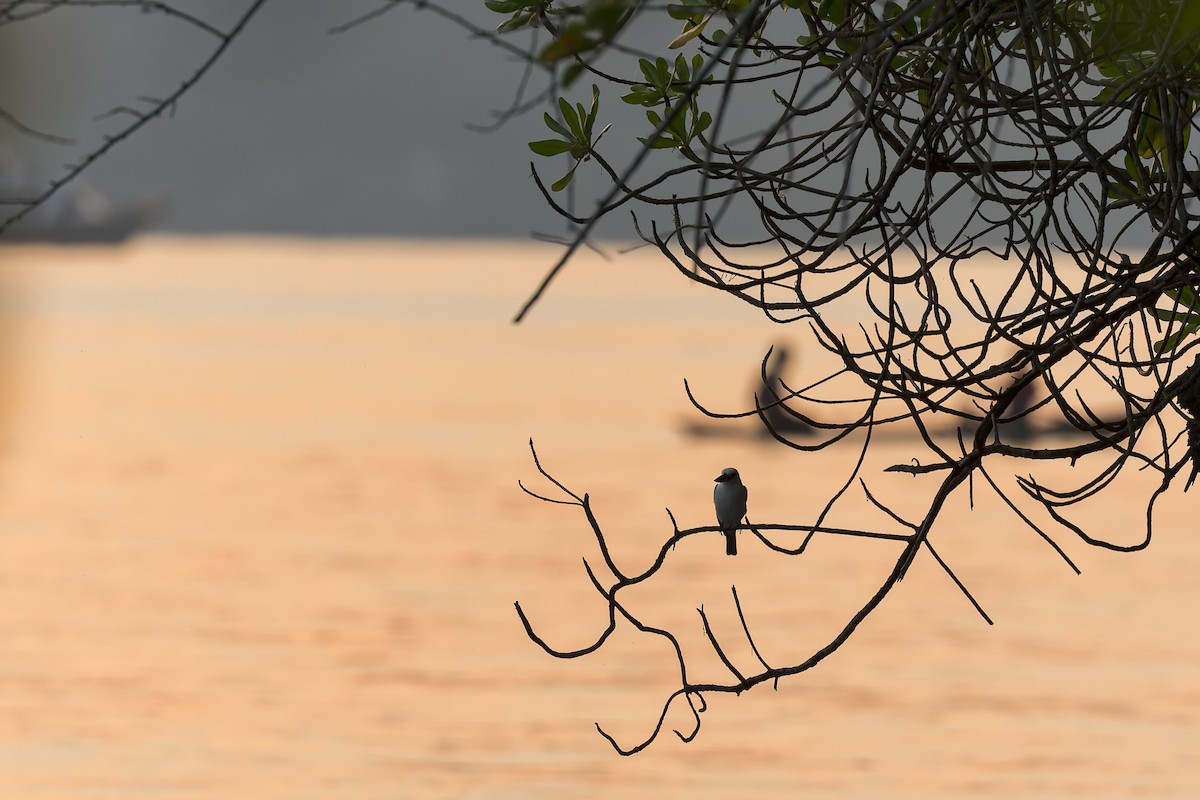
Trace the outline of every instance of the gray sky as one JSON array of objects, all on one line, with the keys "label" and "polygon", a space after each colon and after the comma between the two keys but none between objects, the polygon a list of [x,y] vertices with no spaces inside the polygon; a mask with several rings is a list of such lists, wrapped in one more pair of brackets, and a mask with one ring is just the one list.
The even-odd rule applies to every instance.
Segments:
[{"label": "gray sky", "polygon": [[[118,206],[158,200],[163,208],[154,228],[185,233],[256,233],[433,237],[528,237],[531,232],[562,234],[567,226],[546,204],[529,175],[534,160],[548,184],[566,172],[568,160],[534,157],[525,143],[550,136],[539,109],[487,135],[467,129],[466,123],[486,123],[512,100],[525,64],[434,13],[405,4],[342,34],[328,31],[380,6],[380,0],[270,0],[205,78],[180,101],[172,118],[154,121],[84,174],[84,181]],[[142,98],[167,96],[201,64],[217,40],[191,25],[132,7],[65,7],[15,24],[0,14],[0,109],[34,128],[77,139],[72,147],[35,142],[0,124],[0,156],[13,152],[39,187],[129,118],[97,118],[117,106],[148,107]],[[601,120],[615,124],[603,145],[607,158],[619,166],[637,150],[636,137],[649,133],[643,110],[623,104],[612,86],[602,94]],[[226,29],[252,0],[175,0],[173,5]],[[762,90],[727,115],[726,139],[740,121],[755,130],[780,109]],[[448,0],[441,5],[492,29],[502,18],[476,0]],[[639,19],[637,43],[660,52],[679,26],[670,19],[662,31]],[[621,211],[596,232],[602,237],[633,238],[629,215]],[[607,179],[595,167],[576,173],[582,191],[607,189]],[[674,154],[658,151],[645,171],[667,169]],[[737,231],[741,209],[722,220],[724,232]],[[590,86],[578,85],[569,96],[586,101]],[[593,201],[589,198],[575,209],[585,216]]]},{"label": "gray sky", "polygon": [[[464,122],[489,122],[489,112],[507,104],[523,68],[512,57],[432,13],[404,6],[349,32],[331,35],[328,30],[376,6],[373,1],[271,0],[203,81],[184,97],[173,117],[152,123],[84,174],[87,183],[118,204],[153,198],[166,204],[156,228],[185,232],[255,232],[429,236],[527,236],[532,230],[560,233],[565,226],[546,206],[530,178],[528,140],[545,137],[540,111],[489,135],[469,131]],[[139,96],[164,96],[192,72],[216,40],[176,21],[123,8],[65,9],[32,21],[0,26],[0,46],[8,79],[0,88],[0,107],[35,128],[78,139],[74,147],[35,144],[3,131],[5,142],[43,181],[122,120],[94,118],[117,105],[139,105]],[[490,26],[500,20],[478,1],[447,5]],[[213,21],[212,3],[176,3]],[[226,25],[249,0],[221,5]],[[555,179],[566,167],[546,162]]]}]

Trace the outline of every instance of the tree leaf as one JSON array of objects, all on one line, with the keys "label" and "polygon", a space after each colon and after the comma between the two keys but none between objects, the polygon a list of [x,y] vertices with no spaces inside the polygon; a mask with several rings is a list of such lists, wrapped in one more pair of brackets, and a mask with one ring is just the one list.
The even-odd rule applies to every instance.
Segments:
[{"label": "tree leaf", "polygon": [[560,96],[558,100],[560,111],[572,135],[582,137],[582,131],[578,114],[569,102],[565,98]]},{"label": "tree leaf", "polygon": [[597,85],[593,83],[592,90],[592,101],[590,106],[586,113],[584,124],[584,138],[591,144],[594,125],[598,114],[599,100],[599,89]]},{"label": "tree leaf", "polygon": [[525,13],[527,14],[517,14],[499,25],[497,28],[497,33],[504,33],[516,30],[528,24],[534,17],[534,15]]},{"label": "tree leaf", "polygon": [[685,83],[689,81],[689,70],[687,61],[681,53],[676,58],[674,66],[674,82],[681,82]]},{"label": "tree leaf", "polygon": [[561,191],[570,183],[575,171],[579,164],[578,160],[573,167],[561,178],[550,186],[553,192],[557,192]]},{"label": "tree leaf", "polygon": [[687,111],[684,107],[674,116],[668,124],[668,128],[675,136],[679,140],[683,142],[687,137],[686,115]]},{"label": "tree leaf", "polygon": [[1191,325],[1186,325],[1183,329],[1161,340],[1154,345],[1156,353],[1161,354],[1165,352],[1172,351],[1177,347],[1180,341],[1197,330],[1197,326]]},{"label": "tree leaf", "polygon": [[1189,286],[1182,286],[1174,289],[1167,290],[1164,294],[1179,304],[1186,306],[1190,309],[1196,307],[1196,294]]},{"label": "tree leaf", "polygon": [[646,79],[649,86],[656,86],[658,77],[653,64],[648,59],[639,59],[639,67]]},{"label": "tree leaf", "polygon": [[686,28],[682,33],[669,43],[668,49],[678,49],[702,33],[714,14],[710,14],[697,25]]},{"label": "tree leaf", "polygon": [[679,144],[667,134],[657,138],[654,142],[650,142],[648,137],[638,137],[638,141],[646,147],[653,149],[658,149],[677,148]]},{"label": "tree leaf", "polygon": [[1194,314],[1155,308],[1151,310],[1151,314],[1161,321],[1170,322],[1178,322],[1193,325],[1200,324],[1200,319]]},{"label": "tree leaf", "polygon": [[646,88],[640,85],[636,85],[630,93],[620,97],[625,103],[647,106],[657,105],[660,98],[658,94],[646,91]]},{"label": "tree leaf", "polygon": [[535,153],[542,156],[555,156],[567,152],[570,148],[570,142],[557,139],[549,139],[547,140],[541,140],[528,143],[529,148]]},{"label": "tree leaf", "polygon": [[570,139],[570,133],[566,128],[547,112],[543,114],[545,123],[552,131]]}]

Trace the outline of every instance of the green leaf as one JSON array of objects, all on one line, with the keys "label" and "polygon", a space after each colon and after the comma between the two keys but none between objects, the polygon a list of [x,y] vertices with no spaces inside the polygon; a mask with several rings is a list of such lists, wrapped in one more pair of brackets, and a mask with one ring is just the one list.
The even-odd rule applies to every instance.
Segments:
[{"label": "green leaf", "polygon": [[668,128],[675,136],[679,141],[684,141],[687,137],[686,118],[686,109],[681,109],[671,120],[668,124]]},{"label": "green leaf", "polygon": [[[654,149],[672,148],[680,145],[671,133],[664,133],[651,142],[649,137],[638,137],[638,141],[647,147]],[[647,110],[646,115],[648,120],[656,131],[662,124],[662,119],[654,110]]]},{"label": "green leaf", "polygon": [[1142,171],[1139,165],[1132,154],[1127,154],[1124,160],[1126,171],[1130,179],[1135,185],[1137,189],[1137,197],[1146,194],[1146,187],[1143,180]]},{"label": "green leaf", "polygon": [[549,139],[547,140],[541,140],[528,143],[529,148],[535,153],[542,156],[555,156],[567,152],[571,146],[569,142],[556,139]]},{"label": "green leaf", "polygon": [[592,135],[594,124],[598,114],[599,94],[599,90],[598,85],[593,84],[592,89],[592,102],[586,114],[584,128],[585,139],[590,143],[592,140]]},{"label": "green leaf", "polygon": [[545,123],[552,131],[570,139],[570,133],[566,128],[547,112],[543,114]]},{"label": "green leaf", "polygon": [[654,142],[650,142],[648,137],[638,137],[638,141],[648,148],[655,149],[677,148],[680,145],[668,135],[664,135],[657,138]]},{"label": "green leaf", "polygon": [[1165,148],[1165,132],[1161,123],[1158,119],[1143,115],[1138,128],[1138,154],[1144,159],[1149,159],[1155,156]]},{"label": "green leaf", "polygon": [[821,19],[839,25],[846,21],[847,15],[846,0],[823,0],[818,8],[816,12],[816,16]]},{"label": "green leaf", "polygon": [[698,16],[698,10],[696,6],[688,4],[684,5],[678,4],[668,4],[667,11],[669,16],[677,20],[691,20],[694,16]]},{"label": "green leaf", "polygon": [[680,53],[676,58],[674,68],[675,82],[689,82],[689,72],[687,60]]},{"label": "green leaf", "polygon": [[573,167],[561,178],[550,186],[553,192],[558,192],[564,189],[571,181],[575,171],[579,164],[578,160]]},{"label": "green leaf", "polygon": [[580,139],[582,132],[579,117],[575,110],[565,98],[560,96],[558,100],[560,111],[572,135],[578,135]]},{"label": "green leaf", "polygon": [[1107,102],[1119,103],[1131,97],[1135,94],[1134,88],[1130,86],[1123,86],[1116,83],[1104,86],[1097,94],[1094,100],[1098,103],[1109,103]]},{"label": "green leaf", "polygon": [[1178,322],[1193,326],[1200,325],[1200,318],[1193,314],[1155,308],[1151,310],[1151,314],[1158,319],[1165,322]]},{"label": "green leaf", "polygon": [[836,44],[845,54],[853,54],[858,52],[862,47],[864,40],[858,36],[842,36],[835,39]]},{"label": "green leaf", "polygon": [[1106,195],[1109,199],[1120,202],[1137,199],[1140,195],[1120,183],[1109,181],[1106,186]]},{"label": "green leaf", "polygon": [[657,85],[658,76],[653,64],[646,59],[639,59],[639,67],[645,77],[646,77],[648,85],[653,86]]},{"label": "green leaf", "polygon": [[1155,353],[1160,354],[1176,349],[1180,341],[1197,330],[1197,326],[1192,325],[1188,325],[1179,331],[1161,340],[1154,345]]},{"label": "green leaf", "polygon": [[631,104],[635,104],[647,106],[657,105],[659,98],[658,94],[649,92],[640,85],[635,85],[631,92],[621,97],[624,102]]},{"label": "green leaf", "polygon": [[1178,288],[1165,291],[1166,295],[1177,302],[1190,308],[1195,308],[1197,304],[1197,300],[1195,292],[1189,286],[1183,286]]},{"label": "green leaf", "polygon": [[497,33],[504,33],[516,30],[526,25],[534,18],[534,14],[517,14],[499,25],[497,28]]}]

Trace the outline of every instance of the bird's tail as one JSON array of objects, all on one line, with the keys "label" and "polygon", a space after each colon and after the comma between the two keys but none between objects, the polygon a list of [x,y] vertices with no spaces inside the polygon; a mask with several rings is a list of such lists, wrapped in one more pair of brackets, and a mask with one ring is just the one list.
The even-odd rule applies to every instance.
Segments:
[{"label": "bird's tail", "polygon": [[730,530],[725,532],[726,542],[726,554],[732,556],[737,554],[736,530]]}]

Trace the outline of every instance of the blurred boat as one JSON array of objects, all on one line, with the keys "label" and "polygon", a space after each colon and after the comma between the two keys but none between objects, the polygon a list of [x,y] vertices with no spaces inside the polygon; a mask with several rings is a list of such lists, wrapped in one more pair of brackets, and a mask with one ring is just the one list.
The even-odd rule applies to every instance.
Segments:
[{"label": "blurred boat", "polygon": [[[144,202],[129,206],[116,206],[84,181],[77,178],[59,190],[0,235],[0,243],[109,244],[120,244],[145,227],[160,213],[162,203]],[[0,198],[34,198],[46,190],[47,182],[36,179],[37,172],[11,150],[0,147]],[[1,207],[9,211],[19,206],[8,205]]]},{"label": "blurred boat", "polygon": [[0,244],[37,243],[70,244],[120,244],[145,228],[158,216],[161,206],[157,203],[146,202],[118,208],[86,184],[78,183],[57,193],[0,236]]}]

